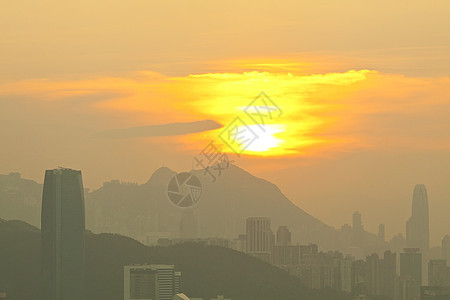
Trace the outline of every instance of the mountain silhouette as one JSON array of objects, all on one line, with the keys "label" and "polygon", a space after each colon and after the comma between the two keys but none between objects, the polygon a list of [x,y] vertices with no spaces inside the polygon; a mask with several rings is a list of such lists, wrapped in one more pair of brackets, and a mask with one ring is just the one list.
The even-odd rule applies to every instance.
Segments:
[{"label": "mountain silhouette", "polygon": [[23,179],[20,173],[11,173],[8,175],[0,175],[0,218],[7,219],[12,219],[23,220],[35,226],[40,225],[42,193],[42,185],[31,180]]},{"label": "mountain silhouette", "polygon": [[[190,243],[166,247],[148,247],[130,238],[115,234],[96,234],[86,231],[86,300],[102,299],[119,300],[123,299],[123,266],[134,264],[174,264],[182,274],[183,286],[182,291],[192,297],[201,297],[207,300],[218,294],[223,294],[235,300],[244,300],[261,299],[265,300],[292,299],[325,300],[332,299],[339,300],[350,299],[350,295],[337,292],[331,289],[313,290],[304,287],[296,277],[290,275],[285,271],[248,255],[227,248]],[[7,221],[0,219],[0,292],[7,292],[8,299],[23,300],[47,300],[42,298],[40,229],[21,221]]]},{"label": "mountain silhouette", "polygon": [[169,182],[177,173],[165,167],[157,169],[145,184],[139,185],[113,181],[106,183],[100,188],[88,194],[86,203],[87,207],[87,220],[88,228],[92,228],[96,232],[108,232],[125,234],[144,242],[146,236],[155,232],[165,232],[171,237],[179,237],[179,223],[183,214],[188,210],[192,211],[196,220],[198,237],[220,237],[235,238],[240,234],[245,234],[245,220],[249,217],[261,216],[270,218],[272,222],[272,229],[275,233],[279,225],[286,225],[292,232],[294,242],[307,243],[318,243],[322,249],[339,249],[339,241],[336,230],[310,215],[287,199],[276,185],[257,177],[234,165],[230,164],[229,168],[222,171],[220,176],[216,175],[216,181],[203,170],[191,171],[200,180],[202,187],[201,197],[194,207],[186,209],[178,208],[170,202],[167,193],[167,186]]},{"label": "mountain silhouette", "polygon": [[[221,171],[221,177],[215,172],[216,180],[202,170],[191,171],[200,180],[202,187],[201,196],[196,205],[185,210],[175,206],[169,199],[167,192],[168,183],[177,173],[166,167],[158,168],[145,184],[126,183],[115,180],[104,183],[102,187],[86,193],[86,227],[96,233],[117,233],[132,237],[145,243],[151,236],[162,236],[172,238],[180,238],[180,222],[186,214],[192,219],[191,226],[196,226],[195,232],[198,237],[224,237],[232,239],[245,232],[245,220],[249,217],[269,217],[272,222],[272,230],[274,234],[280,225],[288,226],[292,233],[293,243],[317,243],[322,250],[345,250],[347,243],[341,232],[327,225],[292,203],[280,190],[276,185],[255,176],[235,165],[230,164],[229,168]],[[42,184],[22,178],[19,173],[11,173],[7,175],[0,175],[0,218],[9,219],[20,219],[38,227],[40,226],[40,216],[42,192]],[[377,237],[370,233],[365,233],[365,239],[373,244]]]}]

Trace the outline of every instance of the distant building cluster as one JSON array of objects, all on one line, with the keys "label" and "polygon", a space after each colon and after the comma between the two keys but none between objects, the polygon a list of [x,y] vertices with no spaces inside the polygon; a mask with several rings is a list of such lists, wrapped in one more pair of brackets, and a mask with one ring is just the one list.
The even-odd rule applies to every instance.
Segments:
[{"label": "distant building cluster", "polygon": [[[196,239],[173,239],[170,244],[194,241],[209,245],[231,248],[243,252],[279,267],[298,277],[304,286],[314,289],[332,288],[338,291],[351,293],[359,299],[369,299],[374,296],[384,296],[394,300],[419,300],[422,293],[428,293],[427,299],[431,299],[432,293],[446,293],[445,287],[450,285],[450,270],[447,259],[429,260],[427,267],[429,287],[424,287],[424,257],[426,253],[419,248],[404,248],[399,255],[389,250],[385,251],[382,258],[376,253],[357,259],[351,255],[346,255],[338,251],[320,252],[317,244],[301,245],[292,243],[292,234],[287,226],[279,226],[275,235],[271,228],[271,219],[264,217],[251,217],[246,220],[246,233],[233,240],[222,238]],[[357,233],[353,237],[355,244],[362,237],[363,227],[360,214],[356,212],[353,217],[353,227]],[[427,238],[416,238],[417,235],[426,236],[426,232],[409,233],[410,245],[415,245],[414,240],[422,241],[420,245],[427,250]],[[448,258],[450,247],[450,237],[446,236],[442,242],[443,256]],[[379,227],[379,238],[384,238],[384,226]]]},{"label": "distant building cluster", "polygon": [[[42,218],[41,222],[42,234],[42,272],[44,288],[43,292],[46,300],[76,300],[85,299],[85,266],[84,262],[85,244],[84,238],[85,228],[84,194],[81,175],[80,171],[63,168],[52,170],[46,170],[42,203]],[[124,300],[164,300],[181,299],[204,300],[200,298],[189,298],[182,293],[182,279],[181,272],[176,270],[174,265],[151,264],[153,265],[136,265],[124,266]],[[214,244],[221,246],[229,246],[222,240],[218,239]],[[7,299],[7,294],[0,290],[0,299]],[[213,300],[232,300],[220,295]]]},{"label": "distant building cluster", "polygon": [[129,182],[117,180],[113,179],[115,180],[110,180],[109,182],[105,182],[104,181],[103,186],[118,185],[123,185],[136,186],[139,184],[135,182]]},{"label": "distant building cluster", "polygon": [[[386,250],[382,259],[376,253],[366,257],[366,260],[357,260],[352,263],[352,284],[354,293],[364,295],[388,296],[392,299],[397,300],[410,300],[421,299],[421,292],[424,281],[422,277],[423,253],[420,253],[418,248],[406,248],[403,253],[400,253],[400,268],[397,268],[397,254]],[[435,271],[431,260],[429,270],[430,274]],[[434,281],[430,281],[428,285],[437,285]],[[442,274],[440,276],[449,276]],[[441,277],[442,281],[446,280]]]},{"label": "distant building cluster", "polygon": [[[317,244],[300,245],[292,243],[292,234],[287,226],[279,226],[275,235],[272,230],[270,217],[251,217],[246,220],[245,234],[241,234],[234,240],[223,238],[197,239],[196,222],[192,212],[185,213],[180,223],[181,238],[172,239],[163,232],[156,236],[158,245],[167,246],[178,243],[193,242],[202,243],[207,246],[217,246],[235,249],[274,265],[298,277],[302,284],[313,289],[330,288],[339,291],[350,293],[360,300],[386,296],[393,300],[450,299],[450,236],[445,236],[442,241],[442,259],[429,259],[429,228],[427,192],[424,185],[417,185],[414,190],[412,205],[412,215],[406,223],[406,246],[400,251],[385,250],[382,258],[375,252],[369,255],[362,256],[363,252],[354,251],[359,255],[345,254],[338,251],[320,252]],[[60,168],[46,171],[42,202],[42,272],[45,298],[49,300],[70,299],[85,299],[84,242],[85,223],[84,194],[80,171]],[[168,300],[181,299],[204,300],[201,298],[190,298],[183,293],[182,274],[176,270],[174,265],[151,264],[124,266],[124,300]],[[348,232],[348,243],[359,250],[364,243],[365,233],[360,212],[355,212],[352,226],[344,225],[341,231]],[[384,225],[379,225],[378,240],[384,242],[385,230]],[[232,300],[221,295],[209,300]],[[394,238],[392,244],[402,245],[401,238]],[[7,295],[0,291],[0,299],[7,299]]]},{"label": "distant building cluster", "polygon": [[[300,278],[301,282],[308,287],[315,289],[331,288],[339,291],[348,292],[360,296],[363,300],[367,295],[374,296],[386,296],[394,300],[416,300],[421,299],[421,293],[427,292],[431,298],[432,289],[422,288],[425,282],[423,275],[424,257],[427,253],[429,242],[427,235],[428,230],[410,233],[410,245],[422,246],[425,251],[421,251],[421,248],[404,248],[399,257],[400,267],[397,267],[397,254],[387,250],[382,259],[375,252],[364,259],[356,259],[350,255],[345,255],[337,251],[324,253],[318,251],[318,246],[314,244],[306,245],[292,245],[291,240],[291,233],[286,226],[279,226],[275,237],[270,228],[270,219],[266,218],[247,218],[246,253],[271,263]],[[428,285],[432,287],[450,287],[450,261],[445,259],[438,260],[429,260],[427,267]],[[449,257],[450,249],[450,236],[445,236],[442,242],[443,257]],[[355,228],[359,231],[363,230],[360,213],[355,213],[353,219]],[[384,235],[384,227],[380,227],[380,236]],[[413,202],[413,206],[420,205],[421,200]],[[445,293],[447,289],[438,289],[441,294]],[[426,219],[417,217],[419,223]],[[418,190],[421,196],[423,191]],[[240,239],[246,237],[241,235]]]},{"label": "distant building cluster", "polygon": [[[203,298],[190,298],[182,292],[182,279],[181,272],[177,271],[176,270],[174,265],[131,265],[127,266],[124,266],[124,300],[203,300]],[[219,295],[214,298],[210,298],[210,300],[231,300],[231,298],[226,298],[222,295]]]},{"label": "distant building cluster", "polygon": [[[361,299],[368,299],[367,297],[386,296],[394,300],[419,300],[422,293],[426,293],[429,300],[434,292],[433,288],[450,286],[450,267],[448,266],[450,254],[450,236],[445,236],[442,242],[443,259],[435,260],[428,260],[429,242],[428,200],[425,185],[416,185],[413,195],[412,208],[412,215],[406,225],[407,229],[406,240],[396,236],[391,243],[396,251],[386,250],[376,248],[373,254],[365,255],[365,245],[374,241],[367,241],[367,237],[362,221],[362,215],[358,212],[354,212],[352,226],[345,225],[340,231],[347,232],[347,255],[338,251],[319,252],[317,244],[301,245],[292,243],[292,234],[287,226],[279,226],[275,235],[272,230],[270,217],[251,217],[246,220],[246,231],[233,240],[222,238],[194,238],[160,239],[158,244],[165,245],[187,242],[199,242],[205,245],[218,246],[234,249],[243,252],[279,267],[298,277],[305,286],[314,289],[332,288],[338,291],[351,293]],[[377,239],[379,244],[385,244],[385,226],[380,223]],[[186,228],[195,228],[191,215],[185,223],[180,223]],[[438,293],[445,293],[447,289],[441,289]],[[382,259],[377,253],[384,253]],[[428,281],[429,288],[423,285]],[[193,233],[189,236],[194,236],[194,230],[189,230]]]}]

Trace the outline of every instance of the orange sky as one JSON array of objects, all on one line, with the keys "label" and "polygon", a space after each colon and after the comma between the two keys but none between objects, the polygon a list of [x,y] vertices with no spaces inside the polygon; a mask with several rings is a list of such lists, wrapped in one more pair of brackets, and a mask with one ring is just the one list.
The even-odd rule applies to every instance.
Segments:
[{"label": "orange sky", "polygon": [[450,78],[450,3],[446,0],[424,1],[379,1],[371,3],[353,0],[300,2],[296,1],[225,1],[135,1],[131,2],[81,1],[71,4],[48,0],[40,1],[18,0],[8,3],[0,13],[0,134],[4,146],[0,150],[0,173],[18,171],[41,182],[43,170],[60,165],[83,169],[86,187],[95,187],[112,178],[143,182],[160,166],[166,165],[178,171],[190,169],[192,157],[211,140],[223,143],[219,136],[223,128],[186,135],[119,139],[99,138],[97,134],[106,130],[209,119],[225,126],[238,117],[247,118],[243,110],[262,90],[283,110],[282,115],[267,122],[264,133],[256,123],[252,125],[260,138],[237,161],[238,165],[277,184],[291,200],[313,215],[335,227],[349,221],[354,210],[361,210],[367,228],[375,233],[379,222],[386,223],[388,237],[404,230],[404,224],[410,213],[411,192],[415,183],[424,183],[429,187],[432,241],[437,244],[450,224],[444,212],[450,209],[450,189],[444,179],[450,175]]}]

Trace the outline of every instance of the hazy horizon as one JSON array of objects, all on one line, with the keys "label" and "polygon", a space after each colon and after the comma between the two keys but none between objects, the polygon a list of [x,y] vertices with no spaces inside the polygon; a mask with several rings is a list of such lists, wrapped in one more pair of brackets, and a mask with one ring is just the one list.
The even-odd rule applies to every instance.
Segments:
[{"label": "hazy horizon", "polygon": [[[86,187],[97,188],[105,181],[115,179],[144,183],[157,168],[165,166],[177,171],[190,170],[193,157],[201,151],[210,140],[218,140],[219,132],[262,90],[283,109],[283,114],[264,141],[269,149],[256,148],[236,159],[237,164],[253,174],[276,184],[292,202],[329,225],[339,228],[343,223],[350,223],[353,211],[361,211],[366,230],[377,233],[378,224],[385,223],[387,238],[405,230],[405,223],[411,213],[412,192],[415,184],[425,183],[429,194],[431,245],[438,245],[450,226],[450,186],[447,181],[450,176],[450,18],[450,3],[446,0],[405,2],[380,1],[369,3],[354,0],[301,2],[288,0],[282,5],[277,1],[182,2],[138,1],[123,3],[80,1],[71,4],[52,1],[20,1],[8,2],[0,14],[0,121],[1,154],[0,173],[19,172],[24,176],[42,183],[44,171],[60,165],[82,170]],[[176,123],[191,123],[191,128],[177,128]]]}]

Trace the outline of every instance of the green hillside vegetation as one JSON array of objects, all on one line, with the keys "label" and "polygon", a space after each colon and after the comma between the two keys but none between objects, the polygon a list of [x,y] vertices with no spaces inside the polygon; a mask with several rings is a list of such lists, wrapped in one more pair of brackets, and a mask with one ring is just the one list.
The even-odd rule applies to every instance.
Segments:
[{"label": "green hillside vegetation", "polygon": [[[303,287],[297,278],[290,275],[286,272],[250,256],[230,249],[198,244],[185,244],[168,247],[151,247],[145,246],[134,240],[120,235],[106,234],[97,235],[87,232],[86,240],[87,300],[101,299],[116,300],[123,300],[123,266],[129,264],[175,264],[177,269],[182,272],[183,284],[183,292],[192,297],[202,297],[206,299],[217,294],[223,294],[235,300],[268,299],[274,300],[305,299],[324,300],[337,299],[349,299],[349,296],[331,290],[315,291]],[[40,299],[40,230],[22,221],[5,221],[0,219],[0,289],[7,292],[10,300],[19,300]]]}]

